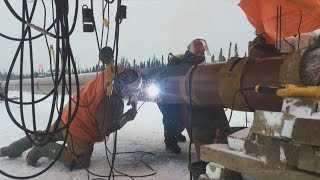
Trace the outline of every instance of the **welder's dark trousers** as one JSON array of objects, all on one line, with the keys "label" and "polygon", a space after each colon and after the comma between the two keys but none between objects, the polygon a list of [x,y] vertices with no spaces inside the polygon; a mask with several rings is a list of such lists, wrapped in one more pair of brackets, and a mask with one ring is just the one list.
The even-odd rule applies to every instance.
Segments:
[{"label": "welder's dark trousers", "polygon": [[182,108],[183,108],[182,104],[162,104],[158,103],[158,106],[163,116],[164,133],[165,137],[171,137],[176,138],[176,136],[181,134],[185,127],[184,126],[183,119],[182,114],[183,116]]}]

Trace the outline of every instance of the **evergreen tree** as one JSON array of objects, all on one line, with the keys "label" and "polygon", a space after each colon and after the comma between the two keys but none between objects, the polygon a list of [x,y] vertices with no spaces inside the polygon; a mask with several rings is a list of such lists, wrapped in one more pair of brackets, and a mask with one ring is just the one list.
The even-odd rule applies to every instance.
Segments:
[{"label": "evergreen tree", "polygon": [[230,59],[231,55],[232,42],[230,42],[229,47],[228,55],[228,59]]},{"label": "evergreen tree", "polygon": [[120,61],[120,65],[121,67],[125,67],[125,59],[122,57]]},{"label": "evergreen tree", "polygon": [[161,66],[162,66],[166,65],[164,63],[164,57],[162,53],[161,62]]},{"label": "evergreen tree", "polygon": [[219,59],[217,60],[221,61],[225,61],[225,57],[223,56],[223,52],[221,47],[219,54]]},{"label": "evergreen tree", "polygon": [[149,58],[147,62],[147,68],[150,68],[151,66],[151,59]]},{"label": "evergreen tree", "polygon": [[134,59],[133,62],[133,68],[137,68],[136,61],[136,59]]},{"label": "evergreen tree", "polygon": [[246,58],[247,57],[247,53],[246,51],[244,57]]},{"label": "evergreen tree", "polygon": [[239,57],[238,51],[238,47],[236,42],[234,48],[234,57]]},{"label": "evergreen tree", "polygon": [[215,61],[215,57],[213,53],[211,57],[211,62],[214,62]]}]

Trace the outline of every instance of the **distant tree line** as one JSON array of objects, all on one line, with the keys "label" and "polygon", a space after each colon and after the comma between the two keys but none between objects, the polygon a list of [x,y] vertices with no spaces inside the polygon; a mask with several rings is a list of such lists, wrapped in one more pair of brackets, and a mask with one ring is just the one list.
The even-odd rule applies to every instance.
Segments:
[{"label": "distant tree line", "polygon": [[[152,68],[156,67],[165,66],[168,60],[164,60],[164,55],[161,55],[161,58],[156,57],[155,53],[151,59],[149,56],[148,60],[137,62],[137,60],[136,59],[130,60],[127,58],[123,57],[119,59],[118,65],[119,67],[132,68],[138,69],[141,68]],[[239,57],[238,48],[237,42],[236,44],[235,42],[233,49],[233,54],[232,51],[232,42],[230,42],[229,45],[228,54],[227,58],[225,57],[223,53],[223,49],[221,47],[218,57],[218,59],[215,59],[215,55],[213,53],[211,57],[211,62],[220,61],[226,61],[226,60],[231,58],[232,57]],[[95,66],[84,68],[79,68],[78,66],[78,72],[79,74],[96,72],[99,71],[105,67],[102,65],[95,65]],[[34,77],[47,77],[51,76],[51,75],[50,71],[45,72],[42,70],[40,71],[35,71],[34,73]],[[8,73],[4,70],[5,71],[0,71],[0,81],[2,81],[6,80]],[[10,79],[13,80],[19,79],[20,75],[18,74],[12,73]],[[29,74],[23,74],[23,78],[29,78],[32,76]],[[74,74],[73,70],[72,69],[72,74]],[[247,56],[245,52],[245,57]]]},{"label": "distant tree line", "polygon": [[[219,53],[218,59],[215,59],[214,53],[211,58],[211,62],[220,61],[226,61],[226,60],[231,58],[232,57],[239,57],[238,48],[238,47],[237,43],[235,43],[233,52],[233,56],[232,53],[232,42],[230,42],[229,45],[228,54],[227,59],[223,54],[223,50],[224,49],[220,48],[220,52]],[[245,56],[243,57],[246,57],[247,56],[245,52]]]},{"label": "distant tree line", "polygon": [[126,58],[121,58],[119,64],[120,67],[131,68],[137,68],[135,69],[144,68],[152,68],[161,66],[165,66],[164,60],[164,56],[162,55],[161,54],[161,59],[157,58],[154,53],[152,58],[149,57],[148,60],[144,61],[139,61],[141,62],[137,63],[136,59],[133,59],[133,61],[130,61]]},{"label": "distant tree line", "polygon": [[[5,81],[8,75],[8,73],[4,70],[5,71],[0,71],[0,81]],[[15,80],[20,78],[20,75],[18,74],[12,73],[10,77],[11,80]],[[23,74],[23,79],[30,77],[27,75],[27,74]]]}]

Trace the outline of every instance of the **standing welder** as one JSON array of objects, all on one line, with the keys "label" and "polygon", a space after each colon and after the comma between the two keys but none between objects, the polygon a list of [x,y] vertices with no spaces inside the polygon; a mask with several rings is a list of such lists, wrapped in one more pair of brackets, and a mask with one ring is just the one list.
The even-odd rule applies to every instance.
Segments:
[{"label": "standing welder", "polygon": [[[181,153],[181,149],[176,142],[186,142],[186,137],[181,134],[185,128],[183,119],[186,118],[186,105],[182,104],[176,104],[166,103],[160,102],[162,103],[158,103],[158,106],[163,115],[164,133],[164,139],[166,150],[170,151],[177,154]],[[168,60],[168,66],[177,65],[181,65],[186,64],[193,65],[201,63],[205,61],[205,51],[208,51],[207,45],[205,40],[201,39],[195,39],[188,45],[188,49],[184,54],[176,55],[177,56],[172,55]]]}]

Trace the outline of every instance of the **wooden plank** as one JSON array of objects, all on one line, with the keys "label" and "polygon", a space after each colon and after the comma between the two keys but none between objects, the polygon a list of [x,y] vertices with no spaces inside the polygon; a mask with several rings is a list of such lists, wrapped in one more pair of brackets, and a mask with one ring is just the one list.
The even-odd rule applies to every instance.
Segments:
[{"label": "wooden plank", "polygon": [[258,158],[239,152],[234,151],[230,150],[226,144],[213,144],[201,146],[200,150],[201,154],[200,159],[204,161],[210,162],[214,162],[223,166],[227,169],[247,174],[259,178],[259,180],[267,180],[271,179],[276,180],[299,180],[303,179],[314,180],[319,180],[320,176],[319,174],[312,173],[308,173],[308,172],[295,169],[278,169],[275,167],[269,167]]}]

